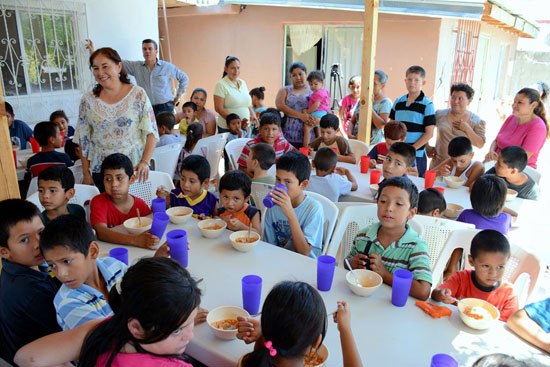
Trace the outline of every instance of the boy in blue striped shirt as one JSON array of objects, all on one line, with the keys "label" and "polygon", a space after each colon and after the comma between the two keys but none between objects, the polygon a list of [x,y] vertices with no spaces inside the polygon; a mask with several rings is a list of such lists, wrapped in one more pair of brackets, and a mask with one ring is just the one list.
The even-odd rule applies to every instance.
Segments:
[{"label": "boy in blue striped shirt", "polygon": [[425,77],[425,70],[419,66],[412,66],[407,69],[405,82],[408,94],[401,96],[394,102],[390,115],[390,119],[401,121],[407,126],[407,133],[405,142],[411,144],[416,150],[416,165],[418,169],[419,176],[423,177],[427,167],[427,160],[425,146],[432,137],[435,126],[435,111],[432,101],[423,94],[422,87],[426,84]]}]

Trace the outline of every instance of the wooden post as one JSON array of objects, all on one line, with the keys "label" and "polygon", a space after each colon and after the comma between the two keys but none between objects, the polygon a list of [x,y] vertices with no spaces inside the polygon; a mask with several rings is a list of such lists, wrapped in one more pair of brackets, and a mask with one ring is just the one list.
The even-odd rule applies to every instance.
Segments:
[{"label": "wooden post", "polygon": [[[7,120],[4,102],[2,86],[0,82],[0,200],[11,198],[20,198],[20,194],[13,155],[11,142]],[[2,214],[6,215],[9,213],[4,213]]]},{"label": "wooden post", "polygon": [[362,64],[362,74],[359,121],[358,139],[368,144],[370,140],[372,115],[373,93],[372,95],[375,67],[376,43],[377,36],[378,14],[379,0],[365,0],[364,22],[363,41]]}]

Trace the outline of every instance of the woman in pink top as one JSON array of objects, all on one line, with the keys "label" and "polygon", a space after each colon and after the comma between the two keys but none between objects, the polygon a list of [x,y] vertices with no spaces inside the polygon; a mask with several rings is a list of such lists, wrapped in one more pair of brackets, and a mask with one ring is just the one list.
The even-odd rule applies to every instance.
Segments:
[{"label": "woman in pink top", "polygon": [[513,114],[506,119],[497,136],[491,145],[490,149],[485,158],[485,162],[497,160],[500,150],[508,146],[520,146],[524,148],[529,158],[528,165],[533,168],[537,169],[537,161],[539,153],[546,140],[549,136],[550,127],[546,118],[544,105],[541,100],[539,92],[531,88],[523,88],[516,94],[513,104]]},{"label": "woman in pink top", "polygon": [[[202,88],[197,88],[193,90],[189,101],[196,103],[197,109],[195,115],[198,119],[202,126],[204,132],[203,137],[208,137],[216,134],[216,118],[214,112],[206,108],[205,107],[207,96],[207,92]],[[183,117],[183,111],[176,112],[176,121],[180,121]]]}]

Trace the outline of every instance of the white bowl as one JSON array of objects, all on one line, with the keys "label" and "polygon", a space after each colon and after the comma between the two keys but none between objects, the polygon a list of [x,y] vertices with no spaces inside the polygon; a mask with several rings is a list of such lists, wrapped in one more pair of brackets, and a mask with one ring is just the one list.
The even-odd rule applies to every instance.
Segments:
[{"label": "white bowl", "polygon": [[243,230],[241,231],[233,232],[229,238],[232,245],[235,249],[241,252],[247,252],[251,250],[256,247],[260,240],[260,236],[256,231],[251,230],[250,237],[255,239],[254,241],[246,243],[237,242],[237,239],[242,238],[246,238],[248,235],[248,230]]},{"label": "white bowl", "polygon": [[216,308],[208,313],[206,321],[213,331],[216,336],[222,339],[227,340],[235,339],[237,335],[238,330],[236,328],[232,330],[226,330],[217,328],[212,325],[212,323],[228,319],[237,319],[237,317],[250,317],[250,315],[247,311],[240,307],[232,306],[222,306],[217,308]]},{"label": "white bowl", "polygon": [[166,210],[166,214],[170,217],[170,222],[174,224],[183,224],[187,222],[192,216],[193,212],[193,209],[188,207],[180,206],[176,206],[178,207],[173,207]]},{"label": "white bowl", "polygon": [[371,184],[369,187],[371,193],[373,197],[375,196],[379,188],[379,185],[377,184]]},{"label": "white bowl", "polygon": [[361,285],[357,285],[353,276],[350,270],[346,275],[346,280],[348,285],[352,292],[359,296],[363,296],[364,297],[369,296],[375,292],[379,288],[383,282],[382,276],[373,271],[364,269],[356,269],[352,271],[357,277]]},{"label": "white bowl", "polygon": [[[474,298],[466,298],[461,301],[457,303],[458,308],[460,317],[463,322],[468,326],[474,329],[480,330],[484,330],[490,327],[494,322],[500,318],[500,313],[496,307],[489,303],[483,300]],[[486,310],[487,310],[491,317],[478,320],[473,318],[463,313],[468,306],[473,308],[474,307],[481,307]]]},{"label": "white bowl", "polygon": [[447,187],[455,189],[463,185],[464,185],[465,181],[462,178],[454,176],[447,176],[443,178],[443,179],[447,186]]},{"label": "white bowl", "polygon": [[511,189],[507,189],[506,201],[511,201],[517,197],[518,193],[517,191]]},{"label": "white bowl", "polygon": [[[138,217],[134,218],[131,218],[127,220],[123,223],[124,228],[131,234],[137,235],[142,233],[150,229],[151,227],[152,222],[152,218],[144,217],[142,217],[140,221]],[[141,225],[139,224],[140,222],[141,220]]]},{"label": "white bowl", "polygon": [[[204,219],[206,220],[199,221],[197,225],[201,233],[204,237],[213,239],[219,237],[225,230],[227,226],[226,222],[222,220],[212,219]],[[214,226],[220,227],[217,229],[207,229],[207,227],[212,227]]]},{"label": "white bowl", "polygon": [[463,207],[457,204],[449,203],[448,203],[444,212],[444,216],[448,218],[453,219],[457,218],[464,209]]},{"label": "white bowl", "polygon": [[318,364],[314,364],[310,365],[311,364],[305,364],[305,360],[304,363],[304,367],[319,367],[324,366],[327,361],[329,357],[329,355],[328,348],[323,344],[317,348],[316,353],[322,360],[322,362]]}]

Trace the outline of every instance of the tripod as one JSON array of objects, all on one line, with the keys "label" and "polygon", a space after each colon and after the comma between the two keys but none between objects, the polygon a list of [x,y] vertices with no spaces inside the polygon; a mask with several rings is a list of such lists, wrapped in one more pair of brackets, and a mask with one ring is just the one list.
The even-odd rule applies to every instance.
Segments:
[{"label": "tripod", "polygon": [[340,64],[336,63],[331,66],[331,70],[330,77],[331,75],[329,90],[330,95],[333,96],[331,108],[332,112],[334,112],[339,104],[339,102],[343,97],[341,81],[343,78],[340,73]]}]

